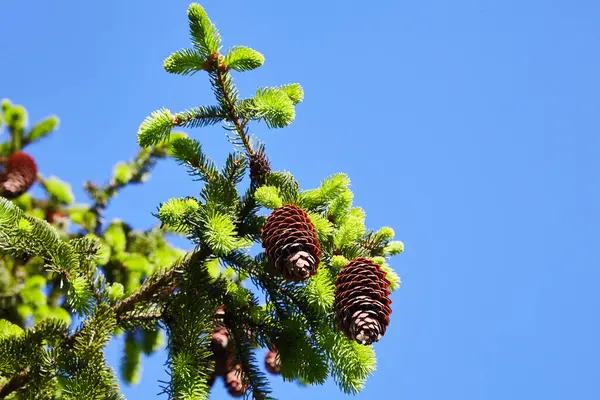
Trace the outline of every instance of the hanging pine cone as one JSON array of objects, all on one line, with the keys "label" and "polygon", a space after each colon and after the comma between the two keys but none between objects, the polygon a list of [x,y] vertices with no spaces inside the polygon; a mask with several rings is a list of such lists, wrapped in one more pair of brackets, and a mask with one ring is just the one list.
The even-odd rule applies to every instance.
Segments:
[{"label": "hanging pine cone", "polygon": [[251,181],[254,185],[258,186],[265,183],[266,179],[271,172],[271,168],[270,163],[263,149],[260,149],[249,156],[250,163],[250,175]]},{"label": "hanging pine cone", "polygon": [[389,322],[389,317],[392,311],[390,307],[391,301],[388,296],[392,293],[388,288],[390,283],[386,278],[386,273],[374,262],[365,258],[356,258],[342,269],[336,280],[335,307],[339,326],[346,336],[362,344],[370,344],[377,341],[384,335]]},{"label": "hanging pine cone", "polygon": [[269,373],[270,373],[274,375],[278,375],[282,372],[281,371],[280,369],[281,365],[278,353],[275,351],[268,351],[265,357],[265,367]]},{"label": "hanging pine cone", "polygon": [[36,180],[37,176],[37,167],[35,162],[32,157],[25,153],[20,151],[12,154],[7,161],[3,172],[0,176],[0,195],[8,199],[15,199],[28,190]]},{"label": "hanging pine cone", "polygon": [[233,397],[242,397],[245,393],[248,387],[243,381],[243,376],[242,369],[240,365],[235,365],[230,370],[225,376],[225,382],[228,393]]},{"label": "hanging pine cone", "polygon": [[268,218],[263,228],[262,235],[262,245],[266,250],[267,255],[270,265],[287,280],[297,282],[302,281],[316,274],[320,259],[321,252],[315,228],[308,215],[305,211],[294,205],[285,205],[273,211]]},{"label": "hanging pine cone", "polygon": [[211,349],[213,353],[214,363],[214,371],[217,376],[224,376],[228,370],[227,365],[230,351],[229,347],[229,336],[226,328],[217,328],[212,332],[211,345]]}]

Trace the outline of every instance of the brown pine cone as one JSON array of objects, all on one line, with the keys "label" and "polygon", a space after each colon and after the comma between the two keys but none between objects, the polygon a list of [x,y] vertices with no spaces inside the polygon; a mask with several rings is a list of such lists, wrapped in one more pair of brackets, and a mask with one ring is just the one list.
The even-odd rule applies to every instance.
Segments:
[{"label": "brown pine cone", "polygon": [[388,296],[392,293],[388,288],[390,283],[386,278],[386,273],[374,262],[365,258],[356,258],[343,268],[337,277],[335,298],[336,302],[335,308],[339,327],[347,336],[361,344],[370,344],[379,340],[384,335],[389,322],[389,317],[392,311],[390,307],[391,301]]},{"label": "brown pine cone", "polygon": [[25,153],[20,151],[12,154],[7,160],[3,172],[0,176],[0,195],[8,199],[15,199],[28,190],[35,182],[37,178],[37,166],[32,157]]},{"label": "brown pine cone", "polygon": [[240,365],[235,365],[225,376],[225,384],[229,394],[233,397],[242,397],[245,393],[249,385],[243,383],[243,374],[242,369]]},{"label": "brown pine cone", "polygon": [[278,353],[275,351],[268,351],[265,357],[265,367],[269,373],[273,374],[274,375],[278,375],[282,372],[281,371],[280,369],[281,365]]},{"label": "brown pine cone", "polygon": [[270,265],[287,280],[297,282],[302,281],[316,274],[320,259],[321,253],[316,230],[307,213],[299,207],[292,205],[285,205],[273,211],[266,221],[262,231],[262,245],[266,250],[267,255]]},{"label": "brown pine cone", "polygon": [[263,149],[260,149],[249,156],[250,163],[250,175],[251,181],[254,185],[258,186],[265,183],[266,179],[271,172],[271,166],[269,161]]},{"label": "brown pine cone", "polygon": [[226,328],[217,328],[212,332],[211,345],[211,349],[213,353],[214,363],[215,361],[214,371],[217,376],[224,376],[226,373],[228,368],[227,367],[230,350],[229,341],[229,336]]}]

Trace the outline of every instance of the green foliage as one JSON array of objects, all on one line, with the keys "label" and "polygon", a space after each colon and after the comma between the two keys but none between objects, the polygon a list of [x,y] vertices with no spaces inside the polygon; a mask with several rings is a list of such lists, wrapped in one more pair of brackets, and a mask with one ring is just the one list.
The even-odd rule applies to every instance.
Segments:
[{"label": "green foliage", "polygon": [[123,358],[121,364],[121,375],[127,384],[137,384],[141,378],[141,368],[142,370],[141,359],[142,351],[141,347],[136,341],[134,336],[130,334],[126,336],[125,343],[125,349]]},{"label": "green foliage", "polygon": [[394,241],[387,244],[384,249],[384,253],[387,255],[396,255],[402,253],[404,250],[404,244],[400,241]]},{"label": "green foliage", "polygon": [[205,229],[203,233],[203,240],[216,255],[223,255],[228,253],[237,247],[238,243],[236,236],[236,229],[235,225],[228,215],[215,211],[205,216]]},{"label": "green foliage", "polygon": [[171,317],[167,322],[169,333],[169,357],[167,363],[169,367],[171,380],[164,390],[171,398],[186,399],[207,399],[209,389],[207,383],[208,378],[213,368],[210,358],[211,353],[209,348],[210,338],[209,333],[213,327],[211,319],[218,305],[218,299],[212,293],[214,289],[206,286],[209,282],[207,271],[202,264],[202,257],[198,254],[190,262],[185,269],[185,279],[181,281],[181,289],[171,300],[168,313]]},{"label": "green foliage", "polygon": [[52,116],[42,121],[37,124],[32,128],[27,136],[27,141],[32,142],[42,138],[46,136],[57,129],[59,125],[59,120],[57,116]]},{"label": "green foliage", "polygon": [[85,230],[89,231],[93,231],[96,226],[96,217],[88,204],[73,204],[68,210],[68,214],[70,219],[73,223],[81,225]]},{"label": "green foliage", "polygon": [[115,165],[113,173],[113,178],[118,184],[123,185],[130,181],[134,175],[134,171],[131,165],[127,163],[121,162]]},{"label": "green foliage", "polygon": [[141,333],[141,348],[145,355],[149,355],[158,350],[162,348],[165,344],[165,340],[163,335],[161,331],[153,329],[154,330],[143,330]]},{"label": "green foliage", "polygon": [[[141,149],[133,160],[116,164],[106,185],[85,184],[91,203],[76,203],[70,186],[56,177],[42,180],[48,198],[40,200],[27,193],[13,202],[0,198],[0,390],[16,390],[12,398],[121,399],[115,373],[106,363],[103,350],[112,336],[124,334],[125,347],[119,375],[129,384],[140,381],[142,353],[150,354],[164,345],[161,329],[166,328],[169,380],[163,390],[171,398],[196,400],[209,398],[208,380],[214,368],[210,340],[216,321],[226,327],[233,350],[231,364],[240,366],[248,397],[269,399],[271,390],[256,355],[259,347],[278,350],[283,379],[307,385],[322,384],[331,376],[344,393],[357,394],[376,365],[374,349],[349,340],[335,327],[335,282],[340,270],[356,257],[370,257],[384,269],[393,291],[400,286],[400,276],[386,264],[390,256],[403,252],[403,243],[393,240],[394,229],[385,227],[373,232],[367,228],[364,211],[354,205],[349,176],[339,173],[325,178],[317,188],[302,190],[291,172],[273,170],[260,183],[247,180],[250,160],[266,148],[251,132],[253,123],[264,121],[269,128],[284,128],[295,119],[296,105],[304,100],[304,91],[298,83],[258,89],[253,97],[241,98],[230,71],[246,72],[264,64],[264,56],[250,47],[234,46],[221,55],[221,37],[201,5],[193,4],[187,9],[192,48],[176,51],[164,61],[165,71],[186,76],[205,70],[217,103],[197,106],[176,113],[161,107],[140,124],[137,139]],[[304,283],[290,283],[271,271],[265,252],[252,257],[253,245],[260,244],[266,209],[276,209],[288,203],[306,209],[317,232],[322,254],[318,273]],[[111,199],[125,186],[145,182],[156,161],[169,156],[180,162],[199,183],[199,189],[185,198],[166,197],[157,212],[158,226],[141,231],[116,218],[106,224],[104,215]],[[1,122],[7,126],[10,140],[0,144],[2,158],[57,129],[58,118],[47,118],[27,131],[27,111],[22,107],[3,100]],[[219,167],[206,155],[199,140],[171,130],[175,127],[199,128],[222,124],[234,149]],[[190,254],[174,247],[166,240],[171,233],[185,234],[195,247]],[[83,323],[72,332],[67,329],[75,313]],[[14,388],[6,389],[5,383],[14,378],[25,380]],[[266,303],[260,305],[256,294],[265,296]],[[214,316],[220,305],[225,314]],[[54,218],[53,226],[43,220]]]},{"label": "green foliage", "polygon": [[114,220],[107,228],[104,233],[104,238],[105,242],[109,245],[112,250],[116,252],[121,252],[125,251],[127,243],[127,239],[123,224],[120,220]]},{"label": "green foliage", "polygon": [[390,281],[390,285],[389,290],[394,291],[400,288],[401,283],[401,279],[397,273],[390,267],[387,265],[382,265],[382,270],[386,272],[386,278]]},{"label": "green foliage", "polygon": [[74,195],[70,184],[59,179],[59,178],[53,176],[44,180],[44,187],[50,196],[60,203],[68,205],[73,203],[74,199]]},{"label": "green foliage", "polygon": [[223,62],[227,68],[239,71],[246,71],[258,68],[264,63],[264,56],[260,53],[248,47],[242,46],[234,46],[228,50],[224,58]]},{"label": "green foliage", "polygon": [[302,293],[304,300],[310,309],[316,316],[323,317],[327,316],[333,310],[335,299],[335,288],[332,277],[328,269],[324,268],[320,268],[315,276],[309,280],[308,284],[303,288]]},{"label": "green foliage", "polygon": [[276,88],[262,88],[257,91],[253,101],[253,108],[256,118],[263,119],[269,128],[282,128],[290,124],[295,119],[295,110],[294,103],[283,90]]},{"label": "green foliage", "polygon": [[190,175],[194,175],[205,181],[213,181],[218,174],[218,170],[214,162],[203,153],[201,144],[195,140],[187,138],[178,138],[171,143],[173,155],[183,165],[187,166]]},{"label": "green foliage", "polygon": [[124,287],[121,283],[117,282],[114,282],[116,283],[111,284],[108,289],[108,295],[109,299],[113,302],[116,302],[124,297]]},{"label": "green foliage", "polygon": [[335,332],[324,327],[320,332],[319,339],[322,345],[329,350],[328,352],[331,369],[331,373],[338,387],[346,394],[357,394],[362,390],[368,377],[376,370],[376,362],[375,353],[372,346],[361,345],[344,337],[340,332]]},{"label": "green foliage", "polygon": [[[318,209],[321,207],[325,206],[330,202],[336,199],[344,193],[349,193],[348,188],[350,184],[350,180],[346,174],[339,173],[326,178],[317,189],[308,190],[303,192],[300,197],[300,203],[305,207],[309,209]],[[350,197],[350,204],[352,199]]]},{"label": "green foliage", "polygon": [[285,85],[280,87],[280,90],[284,92],[290,99],[294,105],[303,101],[304,97],[304,93],[303,89],[300,84],[296,83]]},{"label": "green foliage", "polygon": [[365,221],[365,214],[363,210],[359,208],[353,208],[347,217],[339,227],[334,237],[334,243],[336,247],[340,249],[346,247],[359,240],[366,232]]},{"label": "green foliage", "polygon": [[279,194],[277,187],[271,186],[260,186],[254,194],[257,203],[262,206],[269,209],[277,209],[283,205],[283,201]]},{"label": "green foliage", "polygon": [[162,142],[168,139],[169,135],[174,124],[173,121],[173,116],[169,110],[165,108],[152,112],[151,116],[147,117],[140,126],[138,132],[138,144],[143,147],[151,146]]},{"label": "green foliage", "polygon": [[83,277],[77,277],[71,280],[68,296],[70,306],[77,312],[83,314],[89,314],[93,311],[94,301],[92,291],[87,280]]},{"label": "green foliage", "polygon": [[320,214],[312,212],[309,212],[309,216],[311,220],[317,231],[318,235],[319,241],[324,243],[328,241],[331,236],[332,236],[334,231],[334,227],[332,223],[327,219]]},{"label": "green foliage", "polygon": [[376,234],[376,238],[379,240],[389,240],[395,237],[395,232],[392,228],[388,227],[382,227]]},{"label": "green foliage", "polygon": [[195,213],[199,210],[199,205],[197,201],[191,198],[179,199],[174,198],[161,205],[159,211],[158,216],[162,223],[174,228],[177,228],[183,225],[187,217]]},{"label": "green foliage", "polygon": [[198,4],[194,3],[188,7],[188,17],[190,28],[191,39],[194,46],[204,57],[208,57],[214,53],[216,53],[220,51],[221,38],[214,24],[210,20],[203,7]]},{"label": "green foliage", "polygon": [[349,260],[344,257],[345,256],[339,255],[334,255],[331,259],[331,266],[335,269],[339,271],[349,263]]},{"label": "green foliage", "polygon": [[3,103],[7,106],[3,107],[4,113],[4,117],[5,123],[10,127],[8,128],[14,131],[21,131],[27,126],[28,122],[28,114],[26,110],[23,106],[19,105],[13,105],[9,103]]},{"label": "green foliage", "polygon": [[281,372],[284,379],[289,380],[293,380],[299,377],[308,384],[320,384],[324,383],[328,375],[328,366],[326,357],[320,348],[314,345],[305,332],[306,329],[301,318],[296,317],[281,321],[282,338],[277,343],[277,347],[281,361]]},{"label": "green foliage", "polygon": [[275,171],[270,174],[267,178],[267,185],[276,187],[285,205],[286,204],[291,203],[295,203],[298,196],[299,189],[299,185],[291,173],[287,172],[281,172]]},{"label": "green foliage", "polygon": [[3,319],[0,319],[0,340],[11,337],[19,336],[23,333],[23,329],[17,325]]},{"label": "green foliage", "polygon": [[190,75],[195,73],[204,69],[204,65],[206,61],[205,56],[193,49],[183,49],[173,53],[164,61],[163,66],[166,71],[170,73],[184,75]]}]

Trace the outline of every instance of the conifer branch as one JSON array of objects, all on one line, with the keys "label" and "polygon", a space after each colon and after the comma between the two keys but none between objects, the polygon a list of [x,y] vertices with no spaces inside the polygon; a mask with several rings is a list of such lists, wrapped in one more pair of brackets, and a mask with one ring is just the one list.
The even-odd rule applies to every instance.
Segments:
[{"label": "conifer branch", "polygon": [[142,149],[129,167],[127,179],[117,177],[113,177],[109,183],[102,188],[98,188],[93,182],[86,182],[85,189],[95,202],[89,211],[95,216],[95,224],[94,233],[99,236],[102,232],[103,216],[103,212],[107,207],[110,200],[121,190],[128,185],[132,184],[141,183],[149,171],[155,164],[157,159],[166,156],[165,150],[157,147],[150,149]]},{"label": "conifer branch", "polygon": [[156,312],[152,313],[135,314],[125,315],[119,315],[118,317],[118,321],[120,322],[137,321],[149,321],[161,319],[164,315],[160,312]]},{"label": "conifer branch", "polygon": [[12,376],[4,385],[0,386],[0,399],[3,399],[15,391],[26,385],[31,379],[30,373],[30,369],[27,368]]},{"label": "conifer branch", "polygon": [[222,95],[225,104],[227,108],[227,112],[229,119],[234,125],[238,136],[239,136],[248,155],[255,154],[245,128],[245,123],[242,123],[236,113],[235,103],[231,98],[227,85],[225,83],[226,76],[224,75],[229,73],[219,66],[216,65],[214,73],[217,79],[218,88]]},{"label": "conifer branch", "polygon": [[115,306],[114,310],[117,316],[120,316],[126,312],[133,310],[139,302],[150,300],[153,296],[157,294],[159,290],[167,286],[172,280],[179,270],[178,265],[157,276],[149,279],[136,291],[127,297],[125,299]]}]

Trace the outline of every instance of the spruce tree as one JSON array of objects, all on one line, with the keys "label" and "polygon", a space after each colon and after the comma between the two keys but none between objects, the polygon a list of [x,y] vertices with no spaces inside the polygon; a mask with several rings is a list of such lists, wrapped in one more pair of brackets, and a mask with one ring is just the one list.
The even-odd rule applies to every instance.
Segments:
[{"label": "spruce tree", "polygon": [[[357,394],[377,364],[372,343],[382,339],[390,320],[390,292],[398,288],[401,281],[387,261],[404,250],[391,228],[367,229],[364,210],[354,205],[349,176],[341,173],[324,178],[318,187],[303,190],[290,172],[272,170],[265,146],[250,130],[257,122],[276,130],[291,125],[304,94],[298,83],[260,87],[252,97],[241,97],[231,76],[261,67],[265,57],[247,46],[234,46],[223,52],[220,33],[199,4],[191,4],[187,12],[192,47],[172,53],[164,62],[166,72],[182,75],[207,74],[216,102],[175,112],[161,107],[141,123],[137,136],[140,151],[131,161],[117,163],[107,184],[85,183],[90,202],[76,204],[70,185],[57,177],[43,177],[43,169],[26,152],[28,145],[49,135],[58,127],[58,118],[50,117],[29,127],[26,108],[3,100],[0,121],[10,139],[0,145],[3,167],[0,185],[0,399],[121,399],[117,377],[129,383],[139,380],[141,353],[151,354],[166,340],[168,381],[163,384],[163,393],[170,399],[207,399],[216,380],[221,379],[232,397],[272,398],[266,369],[272,378],[318,386],[331,376],[344,393]],[[198,192],[183,198],[168,198],[154,210],[156,226],[143,232],[121,220],[105,221],[103,215],[112,198],[125,186],[144,183],[158,160],[173,157],[198,181]],[[233,146],[220,167],[204,152],[200,141],[178,129],[203,127],[220,124]],[[124,336],[123,360],[118,372],[107,365],[103,351],[111,337]],[[168,234],[185,235],[195,246],[187,253],[169,244]],[[36,198],[28,192],[36,182],[44,189],[44,198]],[[256,351],[261,348],[269,350],[264,360],[257,360]]]}]

